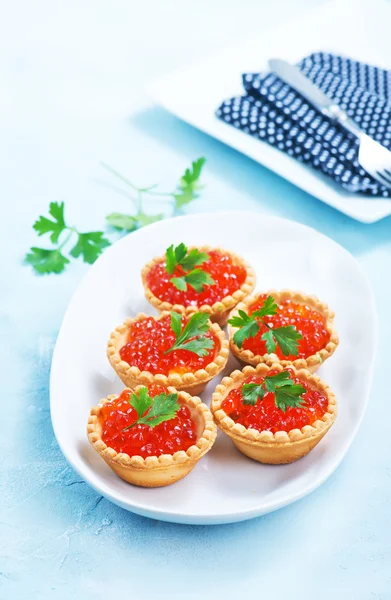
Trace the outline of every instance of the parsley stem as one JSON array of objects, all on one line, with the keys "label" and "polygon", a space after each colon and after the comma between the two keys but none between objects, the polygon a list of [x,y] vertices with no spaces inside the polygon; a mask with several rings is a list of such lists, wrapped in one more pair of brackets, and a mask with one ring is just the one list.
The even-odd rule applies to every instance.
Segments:
[{"label": "parsley stem", "polygon": [[145,193],[158,194],[158,192],[151,192],[149,191],[159,186],[158,185],[158,184],[153,184],[153,185],[143,188],[141,188],[138,190]]},{"label": "parsley stem", "polygon": [[77,232],[76,228],[72,227],[68,227],[63,231],[68,231],[68,234],[63,241],[58,247],[57,250],[60,251],[66,244],[74,233],[78,233]]},{"label": "parsley stem", "polygon": [[129,186],[135,191],[139,194],[142,193],[146,193],[150,195],[159,196],[166,196],[173,197],[173,193],[165,192],[151,191],[159,184],[154,184],[150,186],[146,187],[142,187],[140,188],[135,185],[113,168],[104,162],[100,162],[101,166],[107,170],[112,174],[118,178],[124,183]]},{"label": "parsley stem", "polygon": [[138,418],[135,422],[130,425],[129,425],[122,429],[122,431],[126,431],[128,430],[137,424],[138,424],[139,420]]},{"label": "parsley stem", "polygon": [[255,322],[259,322],[267,327],[267,329],[271,330],[274,328],[268,325],[268,324],[263,318],[259,317],[254,317],[255,321]]},{"label": "parsley stem", "polygon": [[128,185],[137,192],[141,191],[140,190],[139,188],[132,183],[126,178],[114,169],[105,163],[101,161],[100,165],[107,170],[126,184]]},{"label": "parsley stem", "polygon": [[127,190],[125,190],[118,185],[114,185],[103,180],[96,178],[94,180],[97,184],[102,185],[108,188],[129,199],[133,202],[134,202],[138,201],[136,197],[131,195]]},{"label": "parsley stem", "polygon": [[161,196],[174,198],[174,194],[169,192],[164,192],[154,191],[156,192],[151,191],[148,189],[142,191],[146,191],[149,195],[157,196]]},{"label": "parsley stem", "polygon": [[142,191],[140,190],[138,190],[137,197],[137,210],[138,216],[143,215],[143,210],[142,206],[143,204],[143,200]]}]

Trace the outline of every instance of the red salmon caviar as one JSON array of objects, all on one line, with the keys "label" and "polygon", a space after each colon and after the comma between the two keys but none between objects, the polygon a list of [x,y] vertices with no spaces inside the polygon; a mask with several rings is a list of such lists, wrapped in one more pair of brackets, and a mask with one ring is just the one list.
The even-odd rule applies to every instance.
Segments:
[{"label": "red salmon caviar", "polygon": [[[276,315],[264,317],[269,326],[275,328],[289,325],[293,325],[303,336],[299,342],[297,355],[284,356],[278,345],[274,353],[281,359],[290,360],[300,358],[306,358],[315,354],[326,346],[330,339],[330,334],[325,325],[325,319],[320,313],[306,305],[299,304],[288,300],[284,300],[279,303]],[[260,338],[267,330],[266,326],[259,322],[261,326],[260,331],[252,338],[246,339],[243,344],[243,349],[252,351],[256,355],[262,355],[267,354],[266,343]],[[267,296],[266,294],[259,296],[256,302],[249,307],[249,315],[261,308]]]},{"label": "red salmon caviar", "polygon": [[188,285],[186,291],[180,291],[169,281],[173,277],[180,277],[184,274],[180,266],[171,275],[166,272],[164,260],[154,265],[147,275],[146,280],[149,288],[155,296],[161,300],[166,301],[172,304],[178,304],[184,306],[200,306],[204,304],[211,305],[232,294],[239,289],[246,280],[247,274],[245,267],[234,263],[230,255],[216,250],[208,251],[209,260],[203,263],[199,268],[210,274],[215,283],[213,285],[205,286],[203,292],[197,293],[193,288]]},{"label": "red salmon caviar", "polygon": [[[197,442],[196,424],[193,420],[189,408],[182,405],[175,418],[164,422],[154,427],[146,425],[136,425],[125,431],[122,430],[137,420],[137,411],[129,404],[129,399],[132,392],[125,389],[118,397],[106,403],[101,410],[102,439],[108,447],[112,448],[119,453],[125,453],[131,456],[140,456],[144,458],[166,454],[173,454],[180,450],[184,451]],[[150,396],[155,396],[161,393],[167,393],[167,389],[154,385],[148,387]]]},{"label": "red salmon caviar", "polygon": [[[320,392],[311,388],[309,384],[294,376],[291,370],[287,369],[296,383],[301,385],[308,390],[303,396],[306,403],[302,408],[288,407],[285,413],[276,406],[273,392],[266,392],[262,400],[258,399],[256,405],[249,405],[243,404],[241,390],[244,383],[262,383],[264,376],[254,376],[245,381],[240,387],[230,391],[222,404],[222,409],[230,418],[248,428],[275,433],[279,431],[289,431],[293,429],[301,429],[306,425],[312,425],[317,419],[321,419],[328,409],[328,398]],[[272,370],[266,375],[271,376],[277,374],[277,370]]]},{"label": "red salmon caviar", "polygon": [[[183,374],[187,372],[194,372],[205,367],[213,361],[220,348],[220,343],[215,334],[210,330],[203,335],[214,340],[214,347],[208,350],[207,355],[201,357],[194,353],[187,350],[175,350],[167,354],[163,353],[175,344],[175,335],[171,328],[171,317],[168,315],[158,320],[148,317],[132,323],[129,330],[128,341],[120,350],[120,357],[129,364],[137,367],[142,371],[148,371],[153,374],[161,374],[168,375],[172,373]],[[182,328],[189,319],[182,318]]]}]

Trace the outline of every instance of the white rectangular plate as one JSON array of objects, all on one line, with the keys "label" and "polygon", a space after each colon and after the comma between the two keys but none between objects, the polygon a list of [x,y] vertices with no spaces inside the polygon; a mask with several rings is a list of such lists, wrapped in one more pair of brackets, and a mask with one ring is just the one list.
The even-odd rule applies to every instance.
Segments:
[{"label": "white rectangular plate", "polygon": [[[108,499],[129,510],[146,516],[179,523],[212,524],[235,522],[261,515],[286,505],[307,494],[321,484],[336,468],[349,448],[364,414],[371,383],[376,341],[376,316],[372,293],[357,261],[339,245],[314,230],[294,222],[256,213],[230,212],[188,216],[162,221],[126,236],[107,250],[92,267],[76,292],[67,310],[55,348],[51,373],[51,415],[56,437],[67,459],[85,480]],[[255,268],[258,291],[287,288],[315,294],[335,310],[340,343],[335,354],[320,367],[319,374],[332,388],[338,400],[338,417],[331,430],[311,453],[291,465],[271,466],[258,463],[240,454],[226,435],[219,433],[215,445],[186,478],[168,487],[156,489],[138,488],[120,480],[87,441],[86,427],[90,409],[109,394],[120,392],[124,386],[107,361],[106,348],[110,332],[128,316],[135,316],[138,312],[155,313],[144,297],[140,273],[144,264],[163,253],[169,244],[182,242],[192,245],[208,245],[226,248],[241,254]],[[224,372],[209,383],[201,397],[207,404],[221,377],[239,367],[232,356]]]},{"label": "white rectangular plate", "polygon": [[371,223],[391,214],[391,200],[350,194],[327,177],[298,162],[269,145],[219,120],[214,114],[223,99],[243,93],[241,74],[247,72],[257,72],[267,69],[267,60],[272,57],[279,57],[294,62],[314,51],[322,50],[345,55],[386,68],[391,69],[391,37],[388,32],[391,21],[391,5],[383,0],[334,0],[291,21],[260,33],[239,43],[235,43],[196,63],[161,78],[149,87],[155,101],[180,118],[252,158],[314,196],[344,213],[362,222]]}]

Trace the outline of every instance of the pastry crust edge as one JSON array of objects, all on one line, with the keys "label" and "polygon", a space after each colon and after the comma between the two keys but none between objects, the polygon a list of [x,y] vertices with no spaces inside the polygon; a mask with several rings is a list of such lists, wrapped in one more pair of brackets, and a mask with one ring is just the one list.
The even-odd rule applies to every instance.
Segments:
[{"label": "pastry crust edge", "polygon": [[334,313],[329,308],[327,304],[323,303],[314,295],[309,295],[302,292],[285,289],[278,291],[272,288],[266,292],[261,292],[255,295],[248,296],[240,303],[235,308],[229,315],[229,319],[238,315],[239,310],[246,312],[251,305],[256,302],[259,296],[264,293],[273,297],[278,305],[282,301],[287,299],[302,304],[307,304],[322,315],[325,320],[325,325],[330,334],[330,339],[326,346],[317,353],[306,358],[299,358],[292,361],[281,359],[275,354],[256,355],[251,351],[240,348],[233,342],[233,337],[238,328],[228,325],[229,342],[231,351],[234,355],[241,363],[256,366],[257,364],[264,363],[268,365],[279,363],[285,367],[292,366],[297,369],[306,369],[314,373],[335,351],[339,343],[339,338],[334,325]]},{"label": "pastry crust edge", "polygon": [[[201,458],[209,451],[215,441],[217,429],[210,410],[199,398],[182,391],[177,392],[171,385],[168,389],[169,393],[178,393],[178,399],[181,404],[188,407],[200,430],[199,437],[196,444],[191,445],[186,451],[178,451],[173,454],[165,454],[158,456],[151,456],[144,459],[140,456],[130,456],[124,453],[118,453],[112,448],[106,445],[102,438],[102,426],[99,417],[103,406],[118,396],[114,394],[102,399],[99,404],[91,409],[87,426],[87,434],[89,441],[95,450],[113,470],[119,476],[130,483],[144,487],[158,487],[168,485],[187,475]],[[130,392],[137,391],[144,386],[139,386],[134,390],[127,388]]]},{"label": "pastry crust edge", "polygon": [[[207,245],[203,245],[196,248],[202,251],[207,252],[215,250],[228,255],[232,258],[235,263],[244,266],[246,270],[246,278],[240,288],[231,295],[226,296],[212,305],[205,304],[201,306],[186,306],[179,304],[174,304],[160,299],[154,295],[148,286],[147,281],[147,276],[150,270],[157,264],[165,261],[165,256],[160,256],[154,258],[144,266],[141,273],[145,296],[149,303],[153,305],[158,311],[172,311],[179,312],[183,314],[189,314],[200,311],[208,313],[212,321],[218,323],[223,327],[226,323],[229,312],[240,302],[244,300],[255,288],[256,278],[255,272],[249,264],[239,255],[231,251],[218,247],[211,247]],[[190,250],[195,246],[191,246]]]},{"label": "pastry crust edge", "polygon": [[[229,355],[229,342],[224,332],[217,323],[210,323],[210,329],[218,339],[220,344],[220,348],[214,359],[203,369],[182,374],[176,373],[167,375],[161,374],[153,374],[146,370],[141,370],[137,367],[129,364],[121,359],[120,354],[120,349],[126,344],[127,334],[130,326],[133,322],[145,319],[151,317],[143,313],[139,313],[135,318],[128,318],[111,333],[107,347],[107,353],[108,359],[111,365],[125,385],[131,388],[134,388],[139,385],[147,385],[156,384],[166,387],[171,386],[175,387],[177,391],[186,391],[191,394],[199,394],[204,389],[205,385],[225,368]],[[165,311],[156,316],[152,317],[156,321],[165,317],[171,313]]]},{"label": "pastry crust edge", "polygon": [[231,438],[240,451],[258,461],[273,464],[290,463],[306,454],[318,443],[331,427],[337,417],[337,402],[334,394],[328,385],[317,376],[304,369],[297,370],[291,367],[295,375],[316,389],[325,394],[328,400],[328,406],[325,414],[311,425],[307,425],[300,429],[293,429],[288,432],[280,431],[273,433],[269,431],[259,431],[251,428],[247,428],[231,419],[224,411],[221,406],[228,393],[254,375],[266,375],[269,370],[274,369],[280,372],[284,370],[284,366],[279,363],[268,365],[261,363],[255,367],[247,366],[241,371],[237,370],[225,377],[217,387],[212,397],[211,410],[216,423],[220,430]]}]

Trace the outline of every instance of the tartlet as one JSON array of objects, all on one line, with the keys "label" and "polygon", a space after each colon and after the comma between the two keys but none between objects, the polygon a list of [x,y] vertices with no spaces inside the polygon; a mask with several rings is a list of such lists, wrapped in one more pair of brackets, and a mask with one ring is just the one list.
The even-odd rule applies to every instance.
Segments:
[{"label": "tartlet", "polygon": [[[170,312],[163,311],[160,315],[152,317],[140,312],[135,318],[128,318],[112,332],[108,343],[107,354],[110,363],[125,385],[131,388],[141,385],[148,385],[155,384],[163,386],[174,386],[178,391],[182,390],[192,394],[200,394],[207,383],[223,370],[227,362],[229,354],[229,345],[225,334],[217,323],[210,323],[209,331],[216,341],[214,356],[210,356],[210,362],[201,361],[202,368],[196,367],[195,371],[179,365],[179,359],[177,360],[173,370],[167,374],[149,370],[153,367],[146,367],[144,363],[138,366],[129,363],[121,358],[121,349],[126,346],[131,328],[134,323],[146,320],[155,322],[170,319]],[[182,362],[187,360],[192,361],[197,360],[186,350],[186,355]],[[155,348],[157,353],[164,355],[164,349]],[[177,351],[172,353],[174,362],[178,352],[184,351]]]},{"label": "tartlet", "polygon": [[[266,351],[265,342],[260,342],[261,331],[257,336],[244,342],[241,349],[232,341],[237,328],[230,325],[228,330],[230,341],[230,348],[235,357],[243,364],[257,365],[263,363],[270,366],[278,361],[283,366],[293,365],[296,369],[306,369],[311,372],[315,372],[336,350],[339,340],[334,324],[334,314],[325,303],[322,303],[315,295],[307,295],[301,292],[288,290],[277,291],[272,289],[264,293],[248,296],[228,315],[230,319],[238,315],[240,310],[248,314],[251,308],[261,299],[271,295],[277,304],[288,301],[296,305],[306,306],[320,315],[323,329],[326,334],[324,343],[316,351],[305,356],[305,352],[301,352],[302,356],[285,358],[279,350],[272,354],[260,353],[256,348],[262,345]],[[303,334],[303,344],[308,341],[308,333]],[[273,317],[265,317],[269,321],[273,321]],[[293,323],[287,320],[286,324]]]},{"label": "tartlet", "polygon": [[[197,463],[211,448],[216,438],[216,428],[210,409],[197,397],[193,397],[182,391],[177,393],[180,405],[187,407],[195,424],[197,441],[185,450],[178,450],[173,454],[165,454],[148,456],[144,458],[138,455],[129,456],[129,454],[118,452],[106,444],[102,439],[102,423],[101,412],[103,407],[108,403],[120,397],[117,395],[111,395],[104,399],[96,406],[91,409],[87,427],[88,438],[93,447],[117,475],[124,480],[132,484],[143,487],[159,487],[169,485],[184,477],[194,468]],[[167,391],[175,394],[175,388],[169,387]],[[143,385],[133,390],[137,393]],[[127,388],[122,393],[134,391]]]},{"label": "tartlet", "polygon": [[223,433],[229,436],[240,452],[257,461],[268,464],[281,464],[290,463],[308,454],[321,440],[335,421],[337,410],[337,406],[335,397],[329,386],[307,370],[302,369],[298,371],[290,367],[292,374],[311,390],[319,393],[327,401],[327,407],[322,417],[317,419],[310,425],[306,425],[300,429],[294,428],[287,431],[281,431],[259,430],[252,427],[247,427],[237,422],[227,415],[222,406],[227,397],[232,390],[240,389],[245,383],[253,380],[257,377],[264,377],[271,372],[279,373],[285,369],[279,362],[270,367],[263,363],[255,367],[247,366],[241,371],[234,371],[229,377],[225,377],[217,387],[212,397],[211,408],[216,423]]},{"label": "tartlet", "polygon": [[[191,289],[184,292],[179,291],[169,282],[170,276],[164,270],[165,256],[156,257],[144,266],[141,273],[146,299],[156,308],[160,311],[175,311],[184,314],[190,314],[195,311],[200,311],[208,313],[212,322],[216,322],[222,326],[226,324],[229,312],[249,294],[254,290],[256,278],[254,270],[243,258],[233,252],[218,248],[213,248],[204,245],[197,248],[200,252],[205,252],[213,256],[220,254],[227,258],[232,264],[231,266],[241,268],[241,279],[237,279],[237,288],[231,289],[220,297],[215,297],[219,290],[214,286],[209,286],[208,290],[200,294],[194,293]],[[152,278],[155,270],[159,270],[155,279],[168,285],[170,298],[158,297],[151,288],[154,284]],[[226,277],[227,267],[221,266],[221,276]],[[208,300],[208,296],[212,293],[210,288],[213,288],[213,298]],[[202,268],[208,269],[207,263],[203,263]],[[228,280],[228,286],[236,285]]]}]

